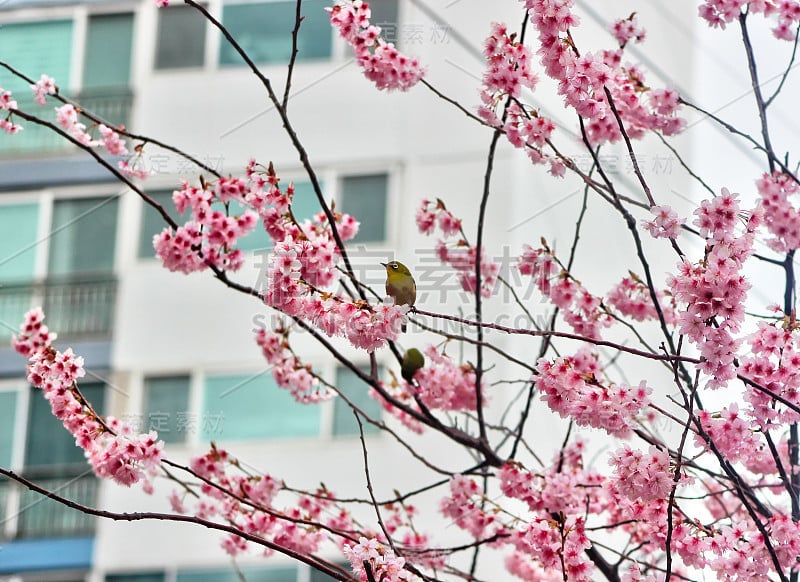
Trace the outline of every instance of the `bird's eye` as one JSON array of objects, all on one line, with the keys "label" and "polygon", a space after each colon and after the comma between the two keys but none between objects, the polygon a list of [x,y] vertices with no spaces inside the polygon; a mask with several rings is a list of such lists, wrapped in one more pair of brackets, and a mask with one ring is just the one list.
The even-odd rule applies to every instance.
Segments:
[{"label": "bird's eye", "polygon": [[398,265],[395,263],[394,262],[391,266],[392,268],[396,270],[398,269]]}]

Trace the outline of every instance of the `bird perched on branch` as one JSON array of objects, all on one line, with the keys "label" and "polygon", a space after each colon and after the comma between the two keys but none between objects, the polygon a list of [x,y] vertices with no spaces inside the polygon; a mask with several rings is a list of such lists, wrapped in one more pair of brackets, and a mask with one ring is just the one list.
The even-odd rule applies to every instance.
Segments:
[{"label": "bird perched on branch", "polygon": [[[385,268],[387,273],[386,286],[386,294],[394,298],[395,305],[407,305],[412,308],[416,299],[416,286],[415,281],[409,269],[404,265],[396,260],[388,263],[381,263]],[[401,331],[406,332],[408,326],[404,323]]]},{"label": "bird perched on branch", "polygon": [[401,366],[401,375],[408,383],[412,383],[415,373],[425,365],[425,360],[423,355],[417,348],[410,348],[404,354]]}]

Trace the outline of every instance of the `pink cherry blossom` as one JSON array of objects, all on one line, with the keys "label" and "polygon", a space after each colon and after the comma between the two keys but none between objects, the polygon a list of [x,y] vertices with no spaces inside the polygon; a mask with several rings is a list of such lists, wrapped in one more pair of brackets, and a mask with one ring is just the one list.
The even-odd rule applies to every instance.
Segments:
[{"label": "pink cherry blossom", "polygon": [[71,349],[61,352],[56,350],[51,343],[55,338],[43,323],[45,316],[40,308],[27,312],[19,335],[14,337],[12,342],[17,352],[29,359],[27,379],[33,386],[42,390],[43,397],[49,401],[53,414],[75,438],[76,445],[82,448],[96,475],[102,478],[109,478],[126,487],[141,481],[146,483],[155,475],[162,458],[163,441],[159,441],[155,432],[135,434],[130,425],[109,417],[101,419],[80,393],[77,383],[85,374],[82,358],[74,354]]},{"label": "pink cherry blossom", "polygon": [[42,74],[39,80],[30,86],[34,93],[34,101],[41,106],[46,106],[46,95],[55,95],[57,87],[54,79],[45,74]]},{"label": "pink cherry blossom", "polygon": [[380,38],[381,31],[380,27],[371,25],[370,20],[371,13],[368,2],[360,0],[348,0],[327,8],[330,16],[331,25],[338,29],[340,36],[348,42],[354,51],[356,61],[361,68],[366,78],[373,82],[379,90],[385,89],[407,91],[417,84],[426,72],[418,61],[399,52],[393,44]]}]

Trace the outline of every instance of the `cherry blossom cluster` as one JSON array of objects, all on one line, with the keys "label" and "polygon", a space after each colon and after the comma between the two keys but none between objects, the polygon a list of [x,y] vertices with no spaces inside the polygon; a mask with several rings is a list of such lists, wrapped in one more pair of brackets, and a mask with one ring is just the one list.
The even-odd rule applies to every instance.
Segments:
[{"label": "cherry blossom cluster", "polygon": [[[457,365],[447,354],[439,351],[434,345],[429,345],[424,352],[426,359],[426,365],[415,373],[414,379],[419,386],[418,391],[419,397],[429,409],[436,409],[452,411],[463,410],[475,410],[476,406],[476,375],[472,366],[468,364]],[[485,402],[485,386],[482,382],[481,391]]]},{"label": "cherry blossom cluster", "polygon": [[55,94],[57,89],[56,84],[54,79],[46,74],[42,74],[39,80],[30,86],[34,93],[34,100],[41,106],[45,106],[46,102],[46,96]]},{"label": "cherry blossom cluster", "polygon": [[636,388],[623,383],[604,385],[601,381],[601,369],[596,355],[587,349],[582,349],[573,356],[556,358],[551,361],[542,358],[537,365],[538,374],[534,379],[537,389],[552,410],[564,418],[572,418],[578,426],[589,426],[602,429],[615,436],[622,437],[629,436],[637,418],[649,404],[649,395],[652,391],[643,380]]},{"label": "cherry blossom cluster", "polygon": [[675,484],[670,467],[670,458],[666,450],[651,446],[648,452],[632,449],[626,445],[611,455],[610,462],[614,468],[615,478],[612,482],[619,492],[629,499],[647,502],[668,498]]},{"label": "cherry blossom cluster", "polygon": [[[750,285],[741,272],[745,261],[751,254],[756,230],[763,220],[763,210],[757,206],[746,219],[740,218],[740,205],[737,197],[724,188],[721,195],[701,203],[701,207],[695,210],[695,224],[706,241],[705,257],[695,264],[686,260],[679,264],[677,273],[669,276],[667,284],[676,301],[686,304],[686,310],[677,315],[679,330],[698,346],[703,360],[699,370],[711,377],[707,385],[711,388],[723,387],[736,375],[735,358],[740,342],[735,336],[744,320],[744,301]],[[744,221],[744,233],[739,233],[736,226]]]},{"label": "cherry blossom cluster", "polygon": [[[658,320],[658,314],[652,299],[648,286],[639,278],[631,274],[623,279],[608,292],[605,302],[626,317],[638,321]],[[657,289],[656,296],[667,324],[673,324],[677,322],[677,315],[672,305],[666,301],[665,293]]]},{"label": "cherry blossom cluster", "polygon": [[767,230],[774,236],[767,240],[767,244],[774,250],[778,252],[787,252],[800,248],[800,209],[793,204],[790,196],[796,199],[795,195],[800,191],[800,187],[793,177],[787,174],[776,172],[772,174],[765,174],[757,182],[757,188],[762,200],[762,205],[764,209],[764,222]]},{"label": "cherry blossom cluster", "polygon": [[360,536],[358,544],[345,545],[344,552],[353,570],[359,577],[360,582],[367,582],[371,580],[379,580],[387,582],[407,581],[415,578],[405,569],[405,559],[396,555],[391,548],[374,538],[368,539]]},{"label": "cherry blossom cluster", "polygon": [[416,507],[407,503],[398,503],[381,506],[384,513],[384,523],[387,533],[395,541],[395,545],[402,547],[403,554],[413,558],[414,563],[433,569],[440,569],[446,567],[446,557],[442,554],[431,550],[430,535],[420,531],[413,521],[420,514]]},{"label": "cherry blossom cluster", "polygon": [[319,251],[325,247],[317,246],[306,240],[293,240],[287,237],[283,242],[276,244],[267,271],[268,286],[264,294],[264,299],[267,304],[290,316],[301,318],[314,325],[327,335],[346,337],[355,347],[369,351],[373,351],[398,338],[409,309],[408,305],[395,305],[392,300],[371,304],[364,301],[351,301],[320,290],[334,279],[336,253],[325,254],[325,258],[320,260]]},{"label": "cherry blossom cluster", "polygon": [[156,433],[137,434],[130,425],[110,417],[102,419],[80,393],[77,384],[78,379],[84,376],[83,358],[76,356],[70,348],[63,352],[58,351],[51,345],[56,336],[43,323],[44,315],[40,307],[26,313],[24,322],[20,327],[20,334],[13,337],[12,343],[16,351],[29,359],[27,379],[33,386],[42,390],[43,395],[49,402],[53,414],[75,438],[75,442],[84,452],[97,477],[111,479],[127,487],[142,480],[145,491],[152,491],[151,478],[157,473],[162,457],[163,441],[158,441]]},{"label": "cherry blossom cluster", "polygon": [[[282,482],[267,474],[254,475],[244,471],[240,463],[225,450],[213,444],[207,453],[191,458],[190,469],[202,480],[197,488],[200,495],[189,495],[185,489],[173,492],[169,497],[173,510],[180,513],[189,514],[205,519],[218,519],[229,523],[247,533],[269,540],[282,547],[306,554],[316,553],[327,538],[323,531],[307,523],[320,520],[332,505],[327,491],[321,490],[315,495],[304,495],[288,506],[283,508],[276,505],[276,498],[284,486]],[[248,550],[250,546],[242,537],[230,533],[221,543],[224,550],[233,557]]]},{"label": "cherry blossom cluster", "polygon": [[670,206],[654,206],[649,211],[655,216],[650,220],[642,220],[641,224],[650,234],[654,238],[665,238],[676,239],[680,231],[680,229],[684,221],[678,217],[677,213]]},{"label": "cherry blossom cluster", "polygon": [[[78,116],[78,112],[72,104],[67,104],[56,108],[56,121],[64,130],[80,144],[89,147],[103,146],[110,155],[117,156],[128,154],[124,141],[116,131],[103,124],[98,124],[98,130],[103,139],[96,140],[87,131],[86,125],[80,122]],[[119,167],[124,170],[124,165]]]},{"label": "cherry blossom cluster", "polygon": [[[397,306],[390,300],[372,305],[362,300],[355,301],[335,294],[328,289],[339,280],[340,253],[333,228],[343,242],[352,239],[357,234],[359,223],[352,216],[332,211],[335,224],[330,226],[326,213],[319,212],[312,219],[299,222],[292,212],[294,189],[291,184],[281,191],[278,178],[271,164],[264,170],[252,159],[246,169],[247,180],[230,178],[221,180],[214,189],[204,195],[225,202],[230,200],[239,201],[248,208],[244,213],[260,217],[267,233],[273,240],[274,246],[265,274],[266,288],[261,290],[265,303],[288,315],[306,320],[330,337],[338,336],[347,338],[354,346],[369,351],[373,351],[398,337],[409,308],[405,305]],[[192,245],[184,243],[181,247],[190,261],[198,261],[197,253],[189,256]],[[183,203],[176,198],[180,211]]]},{"label": "cherry blossom cluster", "polygon": [[483,506],[484,497],[481,489],[473,479],[463,475],[456,475],[449,481],[449,494],[440,501],[439,509],[444,516],[450,519],[460,528],[466,531],[475,539],[483,539],[508,532],[506,528],[495,512]]},{"label": "cherry blossom cluster", "polygon": [[331,25],[337,29],[341,37],[352,47],[357,62],[367,79],[373,82],[378,89],[407,91],[419,82],[425,74],[425,70],[418,60],[400,53],[393,44],[380,38],[381,28],[370,24],[371,13],[368,2],[361,0],[346,0],[325,9],[329,12]]},{"label": "cherry blossom cluster", "polygon": [[[678,524],[673,530],[673,547],[686,564],[698,568],[709,568],[721,579],[743,582],[770,579],[774,571],[772,559],[762,534],[744,511],[739,511],[731,518],[736,520],[734,525],[725,525],[705,531],[698,531],[698,524]],[[764,526],[769,534],[769,541],[782,568],[797,570],[797,558],[800,547],[800,528],[788,515],[776,514],[764,520]]]},{"label": "cherry blossom cluster", "polygon": [[15,134],[22,130],[22,126],[15,124],[10,120],[14,110],[18,108],[16,100],[12,99],[12,94],[8,91],[4,91],[0,86],[0,111],[9,111],[9,114],[4,118],[0,120],[0,129],[9,134]]},{"label": "cherry blossom cluster", "polygon": [[644,41],[646,34],[645,30],[640,25],[634,12],[628,18],[618,19],[612,24],[611,31],[622,49],[631,41],[639,43]]},{"label": "cherry blossom cluster", "polygon": [[[759,322],[757,330],[747,338],[747,354],[742,357],[739,370],[742,375],[759,385],[767,388],[778,395],[785,401],[800,407],[800,343],[797,325],[788,318],[782,327],[764,322]],[[748,386],[744,396],[752,407],[749,413],[759,428],[766,430],[772,425],[784,423],[792,423],[800,421],[798,413],[764,392]]]},{"label": "cherry blossom cluster", "polygon": [[[675,115],[678,107],[677,94],[671,90],[649,90],[643,72],[635,65],[622,66],[622,49],[606,50],[599,54],[588,52],[578,53],[569,30],[580,22],[572,10],[574,0],[523,0],[537,33],[540,46],[538,53],[547,75],[559,83],[558,93],[563,96],[566,105],[571,107],[587,121],[586,127],[590,140],[596,145],[621,139],[619,126],[608,99],[607,90],[630,138],[639,138],[652,129],[667,135],[677,134],[685,125],[685,121]],[[634,23],[632,30],[633,36],[643,36],[645,32]],[[619,24],[620,35],[627,34],[628,27]]]},{"label": "cherry blossom cluster", "polygon": [[[474,293],[476,288],[476,276],[475,269],[477,258],[477,248],[468,243],[461,227],[461,219],[457,218],[445,207],[444,202],[438,199],[434,202],[424,198],[416,213],[415,217],[417,226],[421,233],[431,235],[439,228],[444,238],[438,241],[436,247],[436,253],[439,259],[457,272],[461,286],[466,291]],[[486,255],[485,250],[481,249],[480,253],[481,279],[480,291],[482,297],[491,297],[496,291],[501,265]],[[456,241],[449,242],[444,239],[457,237]]]},{"label": "cherry blossom cluster", "polygon": [[[544,152],[543,149],[555,128],[554,123],[534,109],[525,107],[520,101],[523,88],[534,90],[538,77],[531,71],[532,59],[529,47],[516,40],[516,35],[509,33],[505,24],[493,23],[491,32],[484,44],[484,53],[487,63],[487,67],[483,77],[480,95],[481,105],[478,109],[479,116],[490,126],[503,129],[508,141],[517,148],[524,149],[534,163],[549,163],[551,173],[558,176],[563,175],[565,168],[562,162],[552,155]],[[501,119],[499,113],[505,106],[505,120]]]},{"label": "cherry blossom cluster", "polygon": [[507,498],[523,500],[531,511],[539,512],[542,516],[556,514],[584,516],[587,504],[596,504],[598,500],[595,492],[605,483],[605,478],[594,471],[583,467],[582,456],[585,445],[583,441],[576,440],[557,453],[549,466],[534,473],[515,462],[508,462],[497,472],[501,491]]},{"label": "cherry blossom cluster", "polygon": [[222,210],[211,208],[215,202],[224,203],[232,199],[243,202],[246,188],[244,180],[233,178],[222,178],[216,182],[205,182],[198,188],[184,181],[180,190],[173,191],[173,203],[180,214],[191,210],[191,219],[174,230],[168,227],[154,237],[153,244],[157,255],[167,269],[186,274],[207,269],[211,264],[219,269],[237,271],[244,263],[244,253],[235,247],[237,240],[254,229],[258,220],[256,212],[247,208],[240,215],[230,216],[226,208]]},{"label": "cherry blossom cluster", "polygon": [[584,518],[579,516],[569,516],[561,524],[555,524],[550,517],[538,517],[520,531],[515,532],[515,547],[535,559],[546,570],[558,572],[563,580],[578,582],[590,582],[595,569],[584,551],[592,545],[586,534]]},{"label": "cherry blossom cluster", "polygon": [[[777,472],[777,467],[770,451],[766,443],[755,430],[757,425],[745,414],[740,413],[738,405],[734,403],[723,408],[720,412],[712,414],[707,411],[699,411],[697,417],[708,438],[724,458],[732,463],[740,462],[751,472],[757,474],[772,474]],[[696,435],[695,440],[697,445],[703,449],[709,446],[701,435]]]},{"label": "cherry blossom cluster", "polygon": [[309,365],[303,365],[292,352],[287,339],[288,331],[284,330],[273,331],[260,328],[256,334],[256,340],[266,360],[272,367],[272,374],[278,385],[284,389],[288,389],[297,402],[305,404],[321,402],[329,399],[335,394],[329,388],[321,384]]},{"label": "cherry blossom cluster", "polygon": [[731,22],[738,19],[746,10],[747,14],[761,14],[765,17],[770,17],[776,20],[777,24],[772,30],[774,36],[779,39],[790,41],[794,41],[797,24],[800,19],[800,4],[795,0],[704,0],[699,8],[699,14],[701,18],[705,19],[712,28],[718,27],[723,29]]},{"label": "cherry blossom cluster", "polygon": [[525,244],[518,265],[520,273],[533,278],[539,291],[555,305],[563,311],[563,318],[577,334],[592,338],[599,338],[601,330],[612,325],[614,321],[602,304],[601,298],[590,293],[584,286],[561,267],[551,250],[545,244],[537,249]]}]

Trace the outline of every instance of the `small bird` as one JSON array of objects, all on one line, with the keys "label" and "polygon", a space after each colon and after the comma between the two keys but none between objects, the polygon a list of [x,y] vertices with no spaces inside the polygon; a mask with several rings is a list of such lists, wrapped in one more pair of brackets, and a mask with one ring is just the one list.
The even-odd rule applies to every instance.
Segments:
[{"label": "small bird", "polygon": [[[385,288],[387,295],[393,297],[396,305],[407,305],[412,308],[416,299],[416,286],[415,281],[409,269],[404,265],[396,260],[388,263],[380,263],[386,268],[387,276]],[[406,332],[408,326],[404,323],[401,331]]]},{"label": "small bird", "polygon": [[401,366],[401,375],[408,383],[412,383],[415,373],[425,365],[425,360],[423,355],[417,348],[410,348],[404,354]]}]

